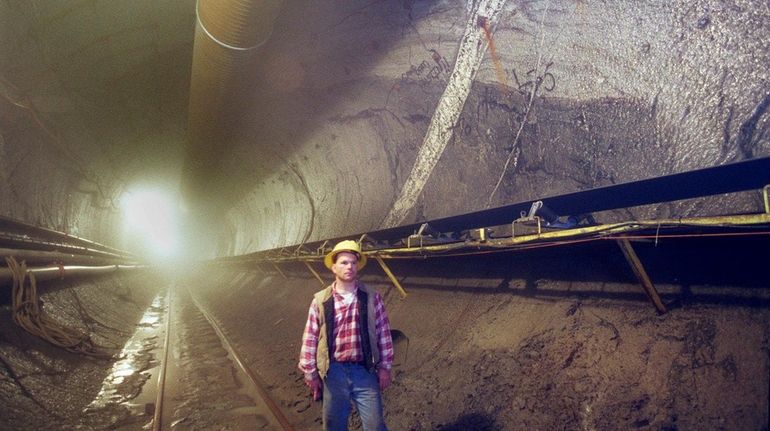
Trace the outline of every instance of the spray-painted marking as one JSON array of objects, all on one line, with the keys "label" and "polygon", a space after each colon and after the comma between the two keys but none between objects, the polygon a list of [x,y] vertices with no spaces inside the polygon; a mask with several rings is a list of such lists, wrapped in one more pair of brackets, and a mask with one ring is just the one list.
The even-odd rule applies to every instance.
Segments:
[{"label": "spray-painted marking", "polygon": [[475,10],[471,11],[471,15],[466,25],[465,33],[460,43],[457,58],[446,88],[440,99],[412,170],[390,212],[383,223],[383,228],[393,227],[401,224],[409,211],[415,204],[453,133],[453,127],[457,122],[484,54],[487,45],[483,43],[484,29],[480,22],[491,25],[507,0],[481,0]]}]

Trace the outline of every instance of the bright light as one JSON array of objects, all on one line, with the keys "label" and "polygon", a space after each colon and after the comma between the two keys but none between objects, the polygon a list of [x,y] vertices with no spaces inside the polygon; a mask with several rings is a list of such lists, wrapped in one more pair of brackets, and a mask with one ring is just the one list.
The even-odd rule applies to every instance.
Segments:
[{"label": "bright light", "polygon": [[179,212],[175,199],[169,194],[157,189],[144,189],[127,192],[121,197],[120,204],[123,216],[126,239],[129,249],[139,248],[138,254],[160,259],[173,257],[178,251],[178,234]]}]

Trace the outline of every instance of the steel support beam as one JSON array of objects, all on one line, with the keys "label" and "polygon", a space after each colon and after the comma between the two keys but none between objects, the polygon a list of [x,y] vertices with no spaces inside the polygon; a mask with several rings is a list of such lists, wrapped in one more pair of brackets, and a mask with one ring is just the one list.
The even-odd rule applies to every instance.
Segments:
[{"label": "steel support beam", "polygon": [[100,266],[109,265],[124,264],[128,262],[111,257],[107,258],[89,255],[84,255],[60,252],[23,249],[18,249],[0,248],[0,258],[13,257],[19,262],[26,261],[28,265],[34,263],[39,263],[46,264],[54,262],[66,265]]},{"label": "steel support beam", "polygon": [[[516,203],[500,207],[418,223],[383,229],[366,233],[369,237],[380,241],[406,238],[419,230],[423,223],[428,223],[434,230],[442,232],[456,232],[484,227],[507,224],[519,217],[521,213],[529,210],[534,202],[541,200],[558,216],[583,214],[636,206],[752,190],[759,190],[770,183],[770,157],[764,157],[734,163],[614,185]],[[350,237],[360,237],[361,233],[343,237],[326,239],[331,244]],[[316,246],[314,242],[307,246]]]}]

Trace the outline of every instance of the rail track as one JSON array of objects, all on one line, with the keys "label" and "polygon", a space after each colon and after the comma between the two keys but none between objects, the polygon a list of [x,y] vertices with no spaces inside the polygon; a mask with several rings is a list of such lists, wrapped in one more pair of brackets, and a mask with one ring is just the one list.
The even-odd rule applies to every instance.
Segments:
[{"label": "rail track", "polygon": [[173,429],[180,425],[185,429],[238,429],[293,430],[281,409],[265,388],[265,384],[259,374],[249,368],[215,319],[187,289],[171,289],[168,296],[165,337],[158,374],[157,395],[152,423],[153,431]]}]

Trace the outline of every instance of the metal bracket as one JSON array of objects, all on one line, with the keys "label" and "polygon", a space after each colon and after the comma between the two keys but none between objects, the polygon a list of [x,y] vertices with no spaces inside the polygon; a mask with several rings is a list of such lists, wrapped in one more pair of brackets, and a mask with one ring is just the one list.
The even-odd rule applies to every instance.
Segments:
[{"label": "metal bracket", "polygon": [[537,223],[537,235],[540,235],[542,232],[542,219],[537,215],[531,217],[527,216],[523,216],[523,217],[513,221],[511,224],[511,238],[516,238],[516,224],[529,221],[533,221]]},{"label": "metal bracket", "polygon": [[428,236],[432,236],[437,239],[441,233],[435,230],[427,223],[423,223],[415,234],[410,235],[407,239],[407,248],[412,248],[412,240],[416,240],[419,239],[419,247],[422,248],[424,238]]},{"label": "metal bracket", "polygon": [[520,212],[520,218],[514,220],[511,224],[511,238],[516,238],[516,224],[529,221],[533,221],[537,223],[537,235],[540,235],[542,232],[542,219],[537,213],[542,210],[544,206],[543,202],[540,200],[532,203],[529,212],[525,213],[524,211]]},{"label": "metal bracket", "polygon": [[423,223],[415,234],[409,235],[407,239],[407,248],[412,248],[412,240],[415,239],[419,239],[419,247],[422,248],[423,244],[423,236],[424,238],[423,232],[428,228],[428,224],[427,223]]},{"label": "metal bracket", "polygon": [[326,247],[329,241],[327,240],[325,240],[317,250],[317,253],[322,256],[326,254],[325,253]]},{"label": "metal bracket", "polygon": [[[543,207],[543,203],[540,199],[540,201],[533,202],[531,206],[528,215],[525,217],[528,219],[533,219],[536,215],[539,210]],[[524,217],[524,213],[522,211],[522,217]]]},{"label": "metal bracket", "polygon": [[477,241],[482,243],[487,241],[487,228],[477,228],[479,229],[475,229],[472,231],[476,232],[477,240]]},{"label": "metal bracket", "polygon": [[381,267],[399,292],[402,299],[406,298],[407,294],[399,282],[388,267],[384,262],[382,258],[378,255],[374,255],[375,260],[379,263]]},{"label": "metal bracket", "polygon": [[304,242],[300,244],[299,245],[295,250],[294,249],[293,256],[299,256],[304,246]]},{"label": "metal bracket", "polygon": [[770,183],[763,188],[763,195],[764,201],[765,213],[766,213],[770,214],[770,201],[768,197],[768,195],[770,191]]}]

